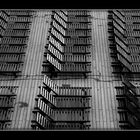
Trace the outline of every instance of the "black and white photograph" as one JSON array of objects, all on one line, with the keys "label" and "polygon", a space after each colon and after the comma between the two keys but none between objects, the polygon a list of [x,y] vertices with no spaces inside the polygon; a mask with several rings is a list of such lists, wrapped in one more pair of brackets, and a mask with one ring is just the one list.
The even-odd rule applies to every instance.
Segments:
[{"label": "black and white photograph", "polygon": [[140,130],[140,9],[70,9],[0,9],[0,131],[87,131],[115,131]]}]

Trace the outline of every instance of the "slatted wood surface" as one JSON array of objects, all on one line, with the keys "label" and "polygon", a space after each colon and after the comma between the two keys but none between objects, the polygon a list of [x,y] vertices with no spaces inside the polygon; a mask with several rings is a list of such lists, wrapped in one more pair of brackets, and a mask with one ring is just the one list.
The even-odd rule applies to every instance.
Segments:
[{"label": "slatted wood surface", "polygon": [[[48,22],[50,18],[48,17],[49,11],[37,11],[32,21],[31,28],[30,32],[29,39],[27,46],[27,50],[26,50],[24,63],[22,73],[23,76],[19,77],[20,78],[14,81],[0,81],[1,86],[5,86],[3,85],[9,86],[13,85],[15,86],[19,86],[16,92],[17,97],[16,100],[14,112],[12,120],[12,124],[11,128],[16,129],[20,128],[23,129],[27,128],[25,129],[31,128],[31,124],[30,122],[32,118],[32,112],[34,105],[36,96],[39,92],[38,85],[39,87],[43,80],[43,77],[39,76],[40,74],[41,76],[43,57],[43,53],[44,53],[47,36],[49,22]],[[26,106],[21,106],[24,105]]]},{"label": "slatted wood surface", "polygon": [[[118,123],[117,102],[115,97],[116,93],[115,86],[118,86],[122,83],[119,81],[114,81],[113,75],[111,75],[112,69],[110,64],[109,47],[107,39],[108,36],[107,31],[107,11],[91,11],[92,19],[92,42],[93,46],[91,48],[91,52],[92,72],[88,79],[71,79],[55,80],[53,81],[59,85],[66,84],[70,84],[71,86],[78,87],[92,87],[91,95],[92,94],[90,103],[91,109],[90,118],[91,122],[91,129],[110,129],[110,128],[114,129],[118,128]],[[43,57],[44,47],[46,43],[46,39],[48,34],[47,31],[49,26],[47,14],[50,12],[38,11],[32,21],[31,30],[29,40],[22,72],[23,76],[19,79],[14,81],[0,81],[1,86],[7,85],[19,86],[16,92],[17,95],[15,108],[13,116],[12,128],[26,128],[26,129],[31,127],[32,112],[34,105],[36,96],[39,92],[38,86],[42,83],[42,79],[39,75],[41,74]],[[27,103],[27,107],[21,107],[21,102]]]},{"label": "slatted wood surface", "polygon": [[79,87],[83,86],[88,87],[92,87],[91,93],[92,95],[90,104],[91,106],[90,121],[91,119],[91,129],[118,129],[118,119],[117,106],[116,95],[116,91],[114,87],[121,84],[121,82],[119,81],[115,81],[115,79],[111,73],[112,72],[111,63],[111,59],[109,53],[108,37],[107,28],[107,12],[105,11],[93,11],[91,12],[92,18],[92,42],[93,46],[91,48],[91,54],[92,72],[88,79],[75,79],[59,80],[55,80],[55,84],[56,83],[60,85],[64,84],[70,84],[70,86],[79,86]]}]

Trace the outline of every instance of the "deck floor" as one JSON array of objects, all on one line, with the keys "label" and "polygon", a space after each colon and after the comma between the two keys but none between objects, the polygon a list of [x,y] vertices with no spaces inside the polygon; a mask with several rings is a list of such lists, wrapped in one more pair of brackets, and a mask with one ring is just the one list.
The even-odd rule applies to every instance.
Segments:
[{"label": "deck floor", "polygon": [[[16,80],[12,81],[1,81],[1,86],[19,86],[18,90],[16,92],[17,96],[16,98],[16,102],[13,115],[12,118],[12,123],[11,127],[17,129],[26,129],[31,128],[31,124],[30,124],[32,117],[32,111],[34,106],[35,98],[38,93],[38,87],[42,82],[43,78],[41,75],[43,59],[44,49],[45,51],[45,45],[47,41],[47,37],[48,33],[49,23],[48,21],[50,21],[49,11],[37,11],[36,14],[33,19],[31,27],[29,39],[27,47],[25,59],[22,74],[23,75]],[[20,107],[20,102],[28,103],[26,104],[29,106],[25,107]]]},{"label": "deck floor", "polygon": [[121,85],[119,81],[114,81],[113,75],[112,74],[111,63],[111,59],[109,53],[109,47],[107,37],[108,39],[107,24],[107,12],[105,11],[93,11],[91,12],[92,18],[92,42],[93,46],[91,48],[91,56],[92,72],[88,79],[75,79],[59,80],[55,80],[55,82],[59,85],[66,84],[70,84],[70,86],[87,86],[92,87],[92,92],[91,90],[92,95],[91,102],[91,112],[90,116],[91,124],[91,129],[118,129],[118,116],[117,109],[116,92],[114,87],[117,85]]},{"label": "deck floor", "polygon": [[[85,86],[92,87],[91,108],[90,118],[91,122],[91,129],[118,129],[118,120],[117,105],[115,86],[121,83],[118,81],[114,81],[112,75],[111,71],[112,71],[110,63],[111,63],[109,52],[108,39],[107,41],[108,36],[107,27],[107,11],[95,11],[95,10],[91,12],[92,18],[92,42],[93,46],[91,48],[91,54],[92,72],[88,79],[80,79],[54,80],[54,82],[61,86],[63,84],[69,84],[72,86],[79,86],[77,87]],[[31,127],[30,122],[32,118],[32,112],[34,105],[35,98],[38,93],[38,87],[42,82],[42,78],[41,76],[44,47],[47,41],[48,30],[49,26],[50,16],[46,16],[50,13],[46,11],[38,11],[32,22],[31,31],[29,39],[27,51],[22,74],[24,76],[14,81],[1,81],[1,86],[6,85],[14,85],[19,86],[17,93],[16,103],[14,112],[12,120],[12,128],[20,128],[27,129]],[[20,107],[18,102],[25,102],[29,105],[26,107]]]}]

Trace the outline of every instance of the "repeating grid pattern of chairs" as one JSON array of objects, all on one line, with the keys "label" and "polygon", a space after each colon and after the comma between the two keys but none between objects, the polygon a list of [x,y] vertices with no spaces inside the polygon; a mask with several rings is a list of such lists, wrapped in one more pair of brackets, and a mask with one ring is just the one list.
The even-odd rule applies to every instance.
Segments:
[{"label": "repeating grid pattern of chairs", "polygon": [[17,88],[17,87],[1,86],[0,89],[0,129],[6,129],[10,128],[13,111],[13,109],[15,105],[15,100],[16,96],[15,92]]}]

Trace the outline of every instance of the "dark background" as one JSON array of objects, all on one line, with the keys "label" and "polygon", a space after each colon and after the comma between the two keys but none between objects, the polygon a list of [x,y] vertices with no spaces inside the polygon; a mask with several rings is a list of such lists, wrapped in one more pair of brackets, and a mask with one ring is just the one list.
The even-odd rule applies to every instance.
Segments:
[{"label": "dark background", "polygon": [[[140,5],[138,1],[134,0],[107,0],[57,0],[1,0],[0,9],[140,9]],[[7,140],[5,139],[12,140],[16,140],[14,139],[23,140],[21,139],[26,140],[28,139],[33,140],[37,139],[38,140],[53,140],[51,139],[60,140],[64,139],[66,140],[70,139],[71,140],[77,139],[78,140],[100,140],[98,139],[105,140],[109,140],[109,139],[113,140],[118,139],[116,140],[125,139],[123,140],[132,139],[138,139],[140,135],[140,131],[0,131],[0,140]]]},{"label": "dark background", "polygon": [[135,0],[1,0],[0,8],[3,9],[117,9],[131,9],[140,8],[140,2]]}]

